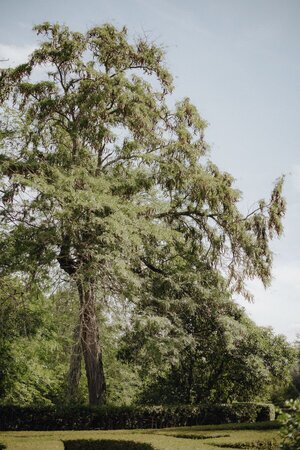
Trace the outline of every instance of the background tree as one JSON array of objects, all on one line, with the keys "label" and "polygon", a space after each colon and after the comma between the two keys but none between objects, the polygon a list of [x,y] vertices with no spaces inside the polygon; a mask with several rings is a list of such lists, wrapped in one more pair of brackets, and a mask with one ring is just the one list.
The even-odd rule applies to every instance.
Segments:
[{"label": "background tree", "polygon": [[285,403],[285,411],[281,413],[278,418],[282,426],[281,430],[282,442],[280,446],[281,450],[295,450],[299,449],[300,443],[300,434],[299,430],[300,426],[300,400],[299,398],[295,400],[290,400]]},{"label": "background tree", "polygon": [[[281,221],[285,208],[281,195],[282,179],[276,183],[269,202],[260,201],[257,208],[244,217],[237,207],[242,194],[233,187],[233,178],[227,173],[223,173],[207,159],[207,148],[203,136],[205,123],[188,99],[181,100],[172,111],[168,106],[168,97],[172,90],[172,78],[164,65],[162,49],[144,39],[129,43],[125,27],[119,31],[110,24],[94,28],[83,34],[70,31],[67,27],[45,23],[34,28],[44,39],[26,63],[15,68],[2,70],[0,77],[1,117],[0,121],[1,205],[1,274],[21,273],[38,282],[48,277],[53,278],[59,267],[76,284],[80,301],[80,333],[88,384],[90,404],[95,405],[105,402],[106,385],[103,367],[101,341],[97,319],[97,298],[100,303],[115,298],[136,302],[144,298],[155,302],[155,283],[165,295],[165,308],[174,300],[183,302],[193,297],[195,287],[206,289],[210,271],[221,270],[231,290],[249,296],[244,286],[247,278],[259,277],[266,286],[270,283],[272,258],[268,240],[282,232]],[[48,71],[42,81],[35,81],[35,70],[42,67]]]},{"label": "background tree", "polygon": [[66,308],[66,302],[61,295],[59,305],[51,297],[47,298],[36,286],[29,286],[18,277],[1,277],[0,310],[0,403],[23,405],[59,403],[64,391],[64,379],[68,361],[66,355],[69,351],[70,339],[68,328],[73,326],[70,316],[70,305]]},{"label": "background tree", "polygon": [[246,315],[241,307],[234,303],[231,297],[212,288],[209,297],[198,298],[198,301],[173,303],[166,327],[166,316],[160,317],[157,311],[150,314],[142,310],[135,314],[135,319],[124,337],[120,356],[134,364],[137,368],[143,381],[143,388],[139,399],[141,403],[155,404],[160,403],[172,404],[211,403],[225,403],[235,401],[246,401],[269,400],[274,387],[287,388],[291,379],[291,369],[295,363],[296,353],[284,337],[274,335],[271,329],[256,326]]},{"label": "background tree", "polygon": [[274,385],[271,398],[273,403],[281,407],[284,407],[285,401],[292,399],[296,399],[300,397],[300,337],[298,334],[296,340],[293,345],[296,356],[294,364],[291,368],[291,381],[287,387],[286,385],[282,386]]},{"label": "background tree", "polygon": [[298,334],[295,342],[294,343],[295,350],[297,355],[297,359],[294,366],[292,370],[292,383],[291,390],[295,392],[290,392],[289,398],[295,398],[300,397],[300,335]]}]

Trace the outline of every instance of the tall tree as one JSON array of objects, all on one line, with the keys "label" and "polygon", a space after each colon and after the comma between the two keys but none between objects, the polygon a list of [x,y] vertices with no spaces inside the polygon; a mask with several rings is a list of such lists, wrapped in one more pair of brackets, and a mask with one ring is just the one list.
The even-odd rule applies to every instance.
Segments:
[{"label": "tall tree", "polygon": [[[29,275],[35,280],[54,275],[56,265],[76,283],[81,304],[80,331],[91,405],[105,402],[105,379],[102,360],[101,337],[99,333],[96,311],[96,302],[115,297],[136,301],[146,295],[149,285],[159,279],[159,284],[176,296],[192,296],[194,284],[201,285],[203,272],[215,268],[222,271],[231,289],[247,295],[244,284],[247,278],[259,277],[266,286],[270,281],[272,258],[268,240],[282,231],[281,221],[285,208],[281,194],[282,180],[277,181],[268,203],[261,201],[256,209],[244,217],[238,208],[241,193],[234,188],[232,175],[222,172],[207,159],[207,146],[202,135],[206,125],[189,99],[185,99],[170,110],[168,98],[172,91],[172,78],[164,64],[164,54],[161,48],[141,38],[130,44],[125,27],[119,30],[108,24],[90,30],[84,34],[70,31],[65,25],[45,23],[34,28],[44,39],[25,64],[1,71],[0,80],[1,117],[0,121],[1,205],[1,274],[15,272]],[[180,276],[180,270],[173,276],[174,263],[189,277]]]}]

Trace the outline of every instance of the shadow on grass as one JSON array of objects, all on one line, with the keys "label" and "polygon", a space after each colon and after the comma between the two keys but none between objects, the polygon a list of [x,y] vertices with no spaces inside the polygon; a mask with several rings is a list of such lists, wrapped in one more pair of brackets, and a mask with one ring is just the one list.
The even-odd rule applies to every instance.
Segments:
[{"label": "shadow on grass", "polygon": [[65,450],[154,450],[150,444],[142,443],[137,443],[132,441],[110,440],[72,440],[68,441],[64,441],[64,446]]}]

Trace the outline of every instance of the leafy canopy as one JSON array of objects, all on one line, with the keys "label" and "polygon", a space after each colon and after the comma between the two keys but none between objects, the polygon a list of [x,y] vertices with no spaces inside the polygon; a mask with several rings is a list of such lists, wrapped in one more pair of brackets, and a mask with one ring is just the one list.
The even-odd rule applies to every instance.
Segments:
[{"label": "leafy canopy", "polygon": [[136,299],[156,275],[167,282],[178,295],[187,295],[195,284],[202,285],[212,269],[221,271],[232,290],[248,295],[244,285],[247,278],[259,277],[266,286],[270,282],[272,257],[268,242],[275,234],[280,235],[282,231],[281,219],[286,209],[281,195],[282,179],[276,183],[269,202],[260,201],[257,208],[244,218],[237,206],[242,194],[233,187],[233,176],[221,171],[209,160],[203,134],[206,124],[188,98],[176,104],[173,110],[168,105],[172,87],[172,78],[165,66],[162,48],[143,39],[130,43],[126,28],[119,30],[108,24],[90,29],[85,35],[58,24],[44,23],[35,27],[37,34],[42,36],[42,42],[24,65],[0,71],[1,115],[0,119],[1,227],[0,242],[2,249],[0,264],[1,275],[13,272],[26,273],[38,280],[52,274],[57,264],[73,278],[97,281],[103,295],[121,295]]}]

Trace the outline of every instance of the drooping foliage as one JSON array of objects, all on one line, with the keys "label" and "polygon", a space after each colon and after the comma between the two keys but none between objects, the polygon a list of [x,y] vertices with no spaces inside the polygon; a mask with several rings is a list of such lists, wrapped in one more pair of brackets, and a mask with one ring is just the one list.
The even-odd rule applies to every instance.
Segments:
[{"label": "drooping foliage", "polygon": [[169,97],[172,92],[172,78],[165,66],[162,48],[143,39],[130,43],[125,28],[119,30],[108,24],[90,30],[84,34],[70,31],[65,25],[44,23],[34,28],[43,40],[24,65],[0,71],[0,166],[1,182],[0,277],[18,273],[37,284],[63,273],[76,284],[81,304],[79,331],[86,369],[91,405],[105,402],[106,385],[103,367],[101,341],[97,320],[97,302],[116,298],[134,302],[159,303],[159,307],[167,311],[173,302],[190,303],[197,296],[203,297],[215,281],[230,292],[234,291],[249,296],[245,287],[246,279],[257,277],[266,285],[270,283],[272,259],[269,243],[273,236],[281,234],[285,204],[281,195],[282,179],[276,183],[268,202],[261,200],[256,208],[245,216],[239,210],[240,193],[233,185],[233,176],[220,171],[209,159],[204,136],[205,122],[188,98],[178,102],[174,109],[169,108]]}]

